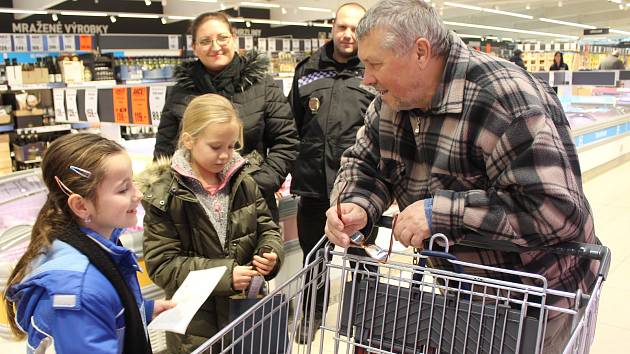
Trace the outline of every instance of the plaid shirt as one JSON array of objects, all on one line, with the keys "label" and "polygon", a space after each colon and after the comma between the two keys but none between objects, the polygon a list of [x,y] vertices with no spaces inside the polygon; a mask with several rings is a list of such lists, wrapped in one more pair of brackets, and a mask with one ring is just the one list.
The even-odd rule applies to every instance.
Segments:
[{"label": "plaid shirt", "polygon": [[[374,100],[366,113],[364,126],[358,132],[355,145],[345,151],[331,200],[335,200],[339,185],[349,183],[340,200],[358,204],[368,212],[371,225],[395,199],[401,210],[417,201],[433,197],[431,228],[433,233],[445,233],[454,244],[450,249],[460,260],[480,264],[544,275],[550,288],[575,292],[579,285],[584,291],[594,280],[594,262],[538,251],[514,253],[475,249],[456,244],[468,235],[477,234],[489,240],[507,240],[524,247],[540,247],[565,241],[596,242],[590,207],[583,193],[577,152],[571,138],[569,124],[559,101],[551,88],[512,63],[469,49],[456,35],[451,34],[451,46],[441,84],[428,110],[396,111],[382,102],[380,95]],[[532,284],[530,280],[466,269],[469,273]]]}]

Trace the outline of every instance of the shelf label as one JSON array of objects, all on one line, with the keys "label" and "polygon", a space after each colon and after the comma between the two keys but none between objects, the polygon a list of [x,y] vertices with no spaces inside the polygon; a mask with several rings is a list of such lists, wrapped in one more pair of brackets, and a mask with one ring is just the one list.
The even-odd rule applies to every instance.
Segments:
[{"label": "shelf label", "polygon": [[76,98],[77,90],[68,88],[65,91],[67,118],[68,122],[79,122],[79,117]]},{"label": "shelf label", "polygon": [[299,51],[300,49],[300,40],[298,39],[292,39],[292,46],[291,50],[294,51]]},{"label": "shelf label", "polygon": [[55,116],[55,120],[60,121],[65,121],[66,119],[65,103],[64,102],[65,98],[64,93],[65,90],[62,88],[54,88],[53,91],[53,97]]},{"label": "shelf label", "polygon": [[75,36],[73,35],[63,35],[63,50],[66,51],[76,51]]},{"label": "shelf label", "polygon": [[28,51],[27,40],[27,36],[24,34],[15,34],[14,36],[13,34],[14,50],[16,52],[26,52]]},{"label": "shelf label", "polygon": [[313,50],[314,50],[320,47],[318,39],[311,39],[311,46]]},{"label": "shelf label", "polygon": [[80,35],[79,38],[79,47],[81,51],[90,51],[93,49],[92,46],[92,36],[90,35]]},{"label": "shelf label", "polygon": [[60,37],[57,35],[47,35],[47,50],[50,51],[60,51]]},{"label": "shelf label", "polygon": [[258,38],[258,51],[261,52],[266,52],[267,50],[267,40],[264,38]]},{"label": "shelf label", "polygon": [[100,122],[100,119],[98,115],[98,90],[95,88],[86,88],[85,91],[85,112],[88,122]]},{"label": "shelf label", "polygon": [[9,34],[0,34],[0,51],[4,52],[8,52],[12,51],[12,49],[11,38]]},{"label": "shelf label", "polygon": [[178,36],[176,35],[168,35],[168,42],[169,50],[178,50],[179,48],[179,43]]},{"label": "shelf label", "polygon": [[309,52],[307,51],[311,51],[311,47],[312,41],[310,39],[306,39],[304,42],[304,51]]},{"label": "shelf label", "polygon": [[192,35],[186,35],[186,46],[187,50],[192,51],[193,51]]},{"label": "shelf label", "polygon": [[115,122],[125,124],[129,123],[128,100],[128,95],[126,87],[116,87],[112,89],[113,99],[114,114]]},{"label": "shelf label", "polygon": [[44,50],[43,41],[43,36],[41,35],[30,35],[30,45],[31,51],[42,51]]},{"label": "shelf label", "polygon": [[252,50],[253,48],[253,37],[249,36],[245,36],[247,37],[244,37],[245,42],[244,49],[247,50]]},{"label": "shelf label", "polygon": [[276,50],[276,40],[275,38],[272,38],[268,39],[268,51],[273,52],[277,51]]},{"label": "shelf label", "polygon": [[319,47],[321,47],[325,45],[326,43],[326,39],[318,39]]},{"label": "shelf label", "polygon": [[290,46],[291,44],[291,40],[289,39],[283,39],[282,42],[282,46],[281,51],[289,51],[291,50]]},{"label": "shelf label", "polygon": [[131,87],[131,101],[133,124],[143,124],[148,125],[149,123],[148,96],[147,87]]},{"label": "shelf label", "polygon": [[165,104],[166,91],[167,87],[165,86],[152,86],[149,91],[150,95],[149,98],[149,102],[151,113],[151,120],[153,126],[159,126],[162,111]]}]

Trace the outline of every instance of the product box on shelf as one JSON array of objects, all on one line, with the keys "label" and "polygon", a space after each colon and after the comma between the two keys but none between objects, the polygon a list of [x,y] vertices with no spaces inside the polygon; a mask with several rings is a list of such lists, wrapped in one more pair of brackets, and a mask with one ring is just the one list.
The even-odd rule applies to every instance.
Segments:
[{"label": "product box on shelf", "polygon": [[36,160],[41,159],[45,149],[45,145],[43,141],[34,142],[22,145],[13,144],[13,149],[16,161],[24,162],[28,161],[32,161]]},{"label": "product box on shelf", "polygon": [[16,128],[26,128],[43,125],[43,116],[45,112],[43,109],[36,108],[32,110],[18,110],[14,111],[15,118],[16,124]]},{"label": "product box on shelf", "polygon": [[23,84],[31,84],[48,83],[48,69],[44,68],[35,68],[32,70],[22,70],[22,80]]},{"label": "product box on shelf", "polygon": [[83,64],[79,61],[67,61],[65,60],[60,62],[61,70],[64,83],[73,83],[84,82],[83,78],[84,72]]},{"label": "product box on shelf", "polygon": [[9,105],[0,105],[0,124],[9,124],[11,121],[11,115],[12,107]]},{"label": "product box on shelf", "polygon": [[10,152],[9,138],[9,134],[0,134],[0,175],[12,173],[12,162]]}]

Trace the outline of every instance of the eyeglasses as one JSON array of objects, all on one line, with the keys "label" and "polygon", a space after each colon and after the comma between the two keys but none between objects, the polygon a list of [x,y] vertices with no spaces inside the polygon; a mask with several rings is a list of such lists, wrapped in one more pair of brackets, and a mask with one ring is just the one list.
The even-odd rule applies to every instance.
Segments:
[{"label": "eyeglasses", "polygon": [[199,40],[198,44],[203,47],[212,46],[215,41],[217,45],[221,47],[227,45],[231,37],[232,36],[224,35],[220,35],[215,39],[213,39],[205,37]]},{"label": "eyeglasses", "polygon": [[[393,214],[392,223],[389,248],[390,249],[386,250],[375,244],[366,244],[366,236],[359,231],[355,232],[350,238],[352,246],[363,248],[368,255],[380,263],[386,263],[391,255],[394,238],[393,230],[394,230],[398,214]],[[342,212],[340,199],[348,184],[346,181],[336,200],[337,215],[340,220],[342,220]]]}]

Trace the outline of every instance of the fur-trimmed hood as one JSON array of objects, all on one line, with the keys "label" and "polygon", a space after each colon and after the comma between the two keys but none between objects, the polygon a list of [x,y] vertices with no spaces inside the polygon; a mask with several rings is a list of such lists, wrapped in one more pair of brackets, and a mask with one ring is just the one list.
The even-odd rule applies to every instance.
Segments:
[{"label": "fur-trimmed hood", "polygon": [[[266,55],[255,50],[250,50],[243,55],[235,54],[240,60],[241,67],[240,72],[240,76],[235,84],[238,91],[243,92],[260,81],[263,80],[268,70],[269,60]],[[197,87],[204,84],[197,78],[197,73],[204,72],[208,73],[199,59],[193,61],[184,63],[177,67],[174,74],[178,86],[188,89],[204,92],[209,92],[207,87]]]}]

